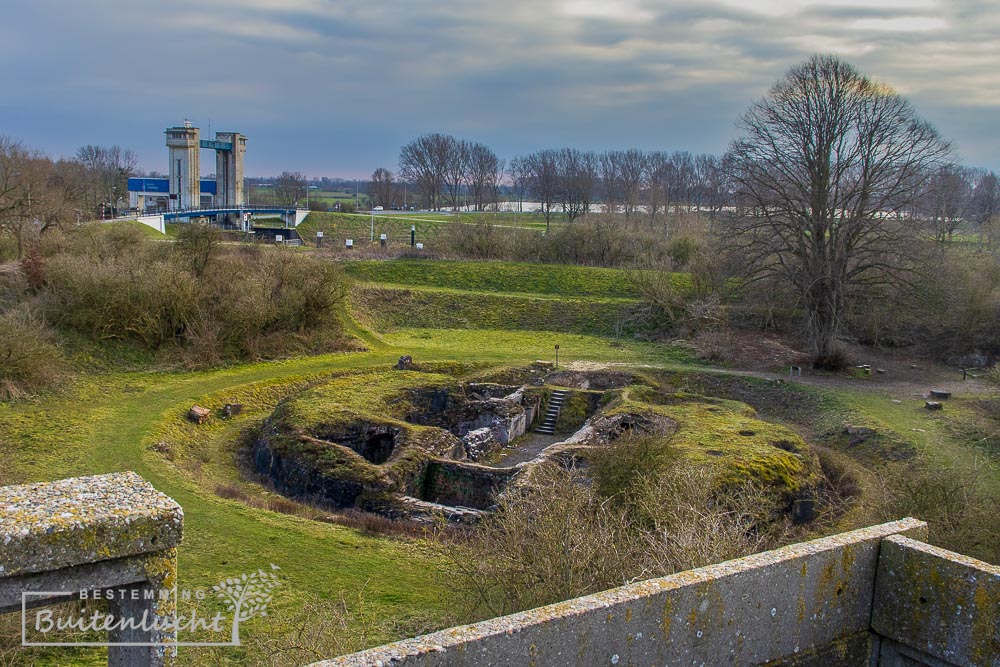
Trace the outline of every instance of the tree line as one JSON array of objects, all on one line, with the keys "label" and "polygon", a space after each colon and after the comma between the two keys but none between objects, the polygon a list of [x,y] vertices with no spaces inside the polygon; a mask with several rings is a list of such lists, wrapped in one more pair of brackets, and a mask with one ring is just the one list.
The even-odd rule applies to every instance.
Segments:
[{"label": "tree line", "polygon": [[54,159],[9,137],[0,136],[0,239],[7,239],[13,244],[14,254],[19,258],[24,255],[29,241],[51,228],[103,216],[128,201],[127,179],[136,172],[137,161],[133,152],[116,145],[105,147],[90,145],[81,147],[72,158]]},{"label": "tree line", "polygon": [[628,218],[642,212],[654,217],[678,205],[719,210],[726,202],[725,178],[720,159],[714,155],[632,149],[595,152],[568,147],[542,150],[504,160],[486,145],[439,133],[430,133],[417,138],[400,148],[398,172],[380,166],[372,175],[368,190],[374,205],[392,209],[403,206],[403,185],[412,187],[412,201],[429,210],[470,208],[476,211],[495,209],[505,198],[523,211],[525,201],[537,202],[547,222],[559,212],[572,222],[601,204],[605,212],[622,213]]},{"label": "tree line", "polygon": [[[753,215],[754,200],[741,195],[740,184],[733,179],[733,152],[722,156],[684,151],[646,151],[634,148],[601,152],[585,151],[574,148],[546,149],[504,160],[486,145],[439,133],[429,133],[412,140],[400,149],[398,172],[381,166],[373,172],[367,189],[373,205],[396,209],[411,203],[430,210],[469,208],[476,211],[495,210],[505,201],[523,212],[525,202],[534,202],[548,223],[558,213],[571,222],[599,207],[602,212],[622,214],[627,218],[642,214],[653,218],[681,207],[714,213],[730,208]],[[995,172],[948,163],[925,165],[911,176],[905,202],[883,201],[895,213],[927,224],[939,240],[950,240],[963,223],[970,223],[982,234],[996,236],[989,224],[1000,211],[1000,179]]]}]

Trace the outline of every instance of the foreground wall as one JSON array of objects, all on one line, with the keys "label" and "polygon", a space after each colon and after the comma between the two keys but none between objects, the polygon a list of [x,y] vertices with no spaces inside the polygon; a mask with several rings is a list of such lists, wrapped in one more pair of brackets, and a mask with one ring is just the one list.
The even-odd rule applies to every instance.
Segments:
[{"label": "foreground wall", "polygon": [[321,663],[323,667],[351,667],[365,665],[464,666],[563,665],[876,665],[906,666],[971,665],[1000,666],[1000,568],[922,544],[927,525],[915,519],[905,519],[615,589],[582,598],[392,644]]}]

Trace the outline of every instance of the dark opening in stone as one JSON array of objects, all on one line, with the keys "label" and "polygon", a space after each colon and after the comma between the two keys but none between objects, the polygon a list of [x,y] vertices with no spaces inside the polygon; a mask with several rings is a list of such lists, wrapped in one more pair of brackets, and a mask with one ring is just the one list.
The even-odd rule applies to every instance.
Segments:
[{"label": "dark opening in stone", "polygon": [[368,438],[361,453],[365,459],[374,464],[381,464],[387,461],[391,455],[394,449],[394,438],[392,434],[386,433],[382,434],[376,434]]}]

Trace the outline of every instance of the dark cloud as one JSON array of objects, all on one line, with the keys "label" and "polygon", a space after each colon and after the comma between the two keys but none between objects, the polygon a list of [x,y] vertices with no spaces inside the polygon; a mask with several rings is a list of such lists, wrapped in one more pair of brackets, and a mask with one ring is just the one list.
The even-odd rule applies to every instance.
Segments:
[{"label": "dark cloud", "polygon": [[956,141],[959,150],[970,163],[1000,168],[1000,138],[993,122],[1000,107],[1000,14],[993,3],[968,0],[783,0],[729,1],[584,0],[414,3],[403,0],[176,0],[170,4],[116,0],[82,3],[36,0],[7,8],[0,29],[0,86],[0,130],[53,153],[69,153],[83,143],[120,143],[137,149],[146,168],[163,169],[163,128],[189,117],[204,128],[244,130],[250,137],[248,166],[254,174],[296,169],[311,174],[366,174],[379,165],[394,165],[399,145],[427,130],[447,132],[486,142],[507,156],[545,146],[569,145],[598,149],[629,145],[670,150],[722,151],[734,134],[734,119],[790,66],[816,51],[835,52],[911,97],[918,109]]}]

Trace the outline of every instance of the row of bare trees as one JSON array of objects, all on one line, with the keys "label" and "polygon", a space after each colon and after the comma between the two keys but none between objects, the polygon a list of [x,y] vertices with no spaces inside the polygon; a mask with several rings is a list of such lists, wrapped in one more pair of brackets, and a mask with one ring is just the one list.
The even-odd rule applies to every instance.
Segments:
[{"label": "row of bare trees", "polygon": [[992,171],[950,164],[928,175],[919,194],[912,203],[910,217],[927,221],[937,240],[944,242],[953,240],[955,234],[964,224],[970,228],[978,230],[980,242],[995,241],[998,231],[992,223],[1000,211],[1000,178]]},{"label": "row of bare trees", "polygon": [[[694,155],[685,151],[665,152],[634,149],[609,151],[601,153],[583,151],[573,148],[545,149],[504,162],[488,146],[433,132],[414,139],[400,149],[399,176],[416,189],[416,201],[428,209],[471,207],[480,212],[499,205],[502,193],[508,195],[522,212],[525,201],[536,202],[548,222],[555,213],[563,213],[570,222],[587,213],[599,202],[607,212],[623,213],[628,218],[642,211],[654,216],[678,206],[719,209],[726,203],[728,192],[720,159],[710,154]],[[381,167],[372,174],[370,190],[375,206],[396,207],[401,204],[400,185],[391,171]]]},{"label": "row of bare trees", "polygon": [[[415,186],[418,199],[425,208],[437,210],[448,205],[456,210],[467,203],[480,212],[499,201],[500,189],[504,176],[505,163],[487,146],[438,133],[424,135],[410,142],[400,150],[399,167],[401,177]],[[372,176],[373,205],[389,208],[402,205],[399,188],[394,184],[392,172],[380,167]]]}]

